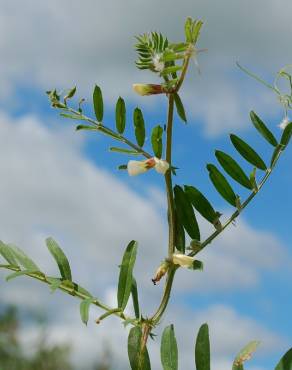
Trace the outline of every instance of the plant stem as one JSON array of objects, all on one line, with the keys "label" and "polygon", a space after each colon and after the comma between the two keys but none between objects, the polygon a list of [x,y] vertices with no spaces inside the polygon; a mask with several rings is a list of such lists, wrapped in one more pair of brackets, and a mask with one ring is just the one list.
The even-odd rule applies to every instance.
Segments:
[{"label": "plant stem", "polygon": [[189,47],[189,48],[186,53],[186,55],[184,61],[182,72],[179,80],[175,88],[175,91],[173,92],[178,92],[182,85],[184,81],[189,64],[190,59],[192,55],[193,47],[192,43]]},{"label": "plant stem", "polygon": [[167,275],[165,286],[161,302],[157,310],[153,316],[151,318],[154,324],[157,324],[165,311],[169,301],[170,296],[175,273],[178,267],[177,265],[174,265],[170,267],[170,268]]},{"label": "plant stem", "polygon": [[258,185],[256,190],[255,188],[245,201],[241,204],[240,209],[237,209],[231,216],[228,220],[222,227],[221,229],[217,230],[213,233],[203,242],[201,244],[198,250],[193,252],[189,253],[189,256],[194,256],[198,253],[200,252],[208,245],[219,235],[233,222],[253,199],[258,193],[271,175],[276,164],[283,151],[284,150],[280,150],[277,155],[277,156],[274,161],[273,166],[268,169],[267,170],[264,176],[259,184]]},{"label": "plant stem", "polygon": [[174,251],[175,245],[175,214],[173,193],[172,182],[171,163],[172,165],[172,134],[173,122],[174,102],[174,98],[173,94],[169,94],[168,113],[167,126],[166,149],[166,161],[169,163],[170,169],[166,172],[165,177],[166,188],[168,209],[167,213],[168,215],[169,232],[168,253],[168,257],[171,258]]},{"label": "plant stem", "polygon": [[[178,92],[184,80],[188,67],[191,53],[187,53],[185,58],[183,67],[181,75],[178,83],[176,86],[175,91],[169,94],[168,109],[167,127],[166,138],[166,160],[169,164],[171,169],[172,159],[172,135],[173,125],[174,103],[174,96],[173,94]],[[166,191],[167,195],[168,211],[169,238],[168,247],[168,257],[171,261],[175,248],[175,210],[173,193],[172,180],[172,174],[170,168],[165,175]],[[177,266],[172,265],[168,271],[163,294],[161,302],[157,310],[151,319],[155,325],[160,320],[167,307],[170,297],[173,282]]]},{"label": "plant stem", "polygon": [[[94,298],[92,302],[92,304],[93,304],[111,314],[113,314],[119,317],[124,320],[130,319],[129,318],[125,316],[123,312],[119,311],[115,312],[113,312],[114,310],[110,307],[104,304],[98,300]],[[75,296],[81,299],[82,300],[90,298],[89,296],[83,293],[79,292],[75,289],[67,286],[65,284],[61,283],[59,287],[57,288],[73,296]],[[51,285],[50,281],[49,281],[45,275],[41,275],[40,273],[29,273],[25,275],[45,283],[49,285]],[[20,267],[9,265],[0,265],[0,268],[5,268],[14,271],[21,271]]]},{"label": "plant stem", "polygon": [[117,140],[121,141],[126,144],[130,147],[138,152],[142,155],[147,158],[150,158],[154,156],[148,153],[138,146],[122,135],[120,133],[116,132],[109,128],[105,126],[101,123],[91,118],[84,115],[84,114],[69,107],[66,108],[64,108],[65,111],[70,112],[80,117],[80,120],[83,120],[88,122],[94,125],[97,130],[100,130],[105,129],[111,134],[116,137],[117,137]]}]

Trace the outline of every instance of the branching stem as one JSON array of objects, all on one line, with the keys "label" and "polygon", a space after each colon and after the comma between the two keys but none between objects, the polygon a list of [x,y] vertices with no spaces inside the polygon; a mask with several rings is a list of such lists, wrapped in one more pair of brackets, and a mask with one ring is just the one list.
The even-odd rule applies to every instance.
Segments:
[{"label": "branching stem", "polygon": [[95,130],[99,130],[102,132],[103,129],[107,129],[105,130],[114,137],[117,137],[117,141],[118,140],[124,143],[130,147],[135,150],[148,159],[152,157],[152,155],[143,150],[143,149],[132,142],[121,134],[112,130],[104,125],[104,124],[93,119],[77,111],[70,107],[67,107],[63,109],[67,112],[68,112],[72,113],[77,116],[80,117],[80,120],[86,121],[94,125]]},{"label": "branching stem", "polygon": [[267,169],[265,174],[260,183],[258,184],[257,189],[254,189],[250,195],[248,197],[241,205],[240,209],[236,210],[222,227],[221,229],[217,230],[208,237],[205,241],[201,243],[200,247],[195,253],[194,251],[190,253],[189,252],[189,256],[194,256],[198,253],[200,252],[208,245],[219,235],[231,224],[234,222],[234,221],[240,214],[259,192],[270,176],[271,175],[276,164],[283,151],[284,150],[280,150],[277,155],[277,156],[274,161],[274,163],[272,167]]},{"label": "branching stem", "polygon": [[[119,317],[124,320],[130,319],[129,318],[125,316],[123,312],[120,311],[114,312],[115,310],[101,302],[95,298],[94,298],[92,302],[92,304],[93,304],[102,309],[106,311],[110,314],[113,314]],[[74,289],[62,283],[61,283],[59,287],[57,288],[71,295],[79,298],[83,300],[86,299],[90,298],[89,296]],[[47,277],[38,273],[27,273],[26,276],[33,278],[49,285],[51,285],[50,281],[47,278]],[[22,270],[19,267],[10,265],[0,265],[0,268],[4,268],[10,270],[15,271],[17,272]]]}]

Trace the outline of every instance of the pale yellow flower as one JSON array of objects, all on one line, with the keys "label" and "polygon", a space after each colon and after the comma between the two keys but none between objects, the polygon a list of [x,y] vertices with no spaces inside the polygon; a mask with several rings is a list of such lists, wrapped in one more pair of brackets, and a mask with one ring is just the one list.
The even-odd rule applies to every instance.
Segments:
[{"label": "pale yellow flower", "polygon": [[172,261],[175,265],[180,265],[181,267],[188,268],[192,267],[195,260],[193,259],[195,258],[182,254],[173,254]]}]

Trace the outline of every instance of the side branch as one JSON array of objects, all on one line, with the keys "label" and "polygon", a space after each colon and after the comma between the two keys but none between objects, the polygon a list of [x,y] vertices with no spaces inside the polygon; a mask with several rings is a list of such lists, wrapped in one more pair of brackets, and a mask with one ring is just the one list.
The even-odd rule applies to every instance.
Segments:
[{"label": "side branch", "polygon": [[[109,314],[113,314],[121,318],[123,320],[127,320],[131,318],[125,316],[123,312],[120,311],[114,312],[115,310],[101,302],[98,299],[90,297],[90,296],[77,290],[73,287],[68,286],[65,282],[61,282],[57,289],[59,289],[64,292],[71,295],[76,297],[82,300],[92,298],[91,304],[92,304],[104,310]],[[47,276],[46,277],[43,273],[37,272],[26,272],[25,275],[49,285],[52,286],[52,284],[49,280]],[[6,265],[0,264],[0,268],[4,268],[13,271],[17,272],[21,272],[22,271],[19,267],[10,265]]]},{"label": "side branch", "polygon": [[217,230],[214,232],[204,241],[198,246],[196,246],[196,250],[189,253],[188,255],[192,257],[199,253],[200,252],[208,245],[219,235],[234,221],[247,206],[259,192],[268,179],[272,173],[274,168],[282,153],[284,148],[278,152],[273,164],[270,168],[267,169],[265,174],[260,183],[258,185],[256,190],[255,188],[252,192],[244,202],[240,205],[239,209],[236,210],[222,227],[221,229]]}]

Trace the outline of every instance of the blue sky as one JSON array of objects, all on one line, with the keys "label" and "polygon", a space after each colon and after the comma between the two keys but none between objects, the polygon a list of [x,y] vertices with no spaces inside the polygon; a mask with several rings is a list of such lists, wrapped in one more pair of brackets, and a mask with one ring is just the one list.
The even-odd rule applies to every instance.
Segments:
[{"label": "blue sky", "polygon": [[[131,114],[136,105],[143,109],[148,128],[165,121],[165,99],[134,96],[131,85],[135,82],[154,82],[153,76],[135,69],[132,47],[134,34],[156,29],[166,33],[171,39],[178,40],[183,37],[183,23],[186,16],[202,17],[205,22],[199,46],[209,51],[199,56],[201,76],[192,65],[182,95],[189,117],[188,126],[176,118],[174,128],[174,162],[180,169],[174,182],[196,186],[205,193],[217,209],[228,215],[232,211],[215,191],[208,178],[206,163],[215,162],[214,149],[220,149],[235,156],[246,170],[250,172],[250,166],[240,159],[232,147],[228,135],[231,131],[248,140],[268,162],[272,150],[254,129],[249,119],[249,112],[252,108],[263,118],[275,135],[282,135],[278,125],[284,114],[272,92],[242,73],[234,64],[238,60],[271,82],[278,70],[292,60],[292,52],[289,46],[291,4],[288,0],[270,1],[221,2],[184,0],[180,5],[173,1],[149,2],[111,0],[104,3],[91,0],[38,3],[32,0],[23,3],[13,0],[8,3],[0,0],[0,17],[2,28],[0,43],[0,146],[3,152],[1,162],[1,240],[18,244],[39,262],[46,272],[57,273],[44,245],[44,239],[50,234],[59,241],[71,261],[76,280],[87,286],[108,302],[114,304],[117,269],[125,245],[133,238],[140,242],[136,272],[141,291],[141,300],[146,313],[152,312],[160,297],[161,286],[153,288],[150,279],[164,255],[166,236],[164,191],[162,177],[153,171],[135,178],[116,170],[117,165],[127,162],[128,158],[108,151],[112,143],[106,138],[88,133],[75,133],[74,123],[62,119],[49,106],[45,91],[54,87],[63,88],[78,86],[77,95],[87,98],[85,110],[92,114],[90,102],[93,85],[97,82],[104,91],[105,121],[113,125],[115,99],[121,94],[127,102],[128,120],[127,135],[131,136]],[[214,368],[222,370],[230,367],[232,356],[251,339],[262,340],[262,350],[246,367],[255,370],[271,368],[292,342],[289,317],[291,310],[291,244],[292,177],[291,170],[292,150],[288,147],[270,180],[237,223],[202,254],[205,265],[204,273],[181,271],[174,288],[174,296],[162,326],[174,322],[181,351],[181,368],[192,369],[193,343],[197,327],[205,321],[209,322],[214,352]],[[53,296],[37,283],[22,279],[6,284],[4,280],[5,273],[1,272],[0,290],[3,303],[21,304],[23,313],[44,309],[50,320],[50,341],[74,340],[76,365],[93,358],[105,339],[110,341],[118,363],[125,361],[125,353],[126,332],[114,317],[97,328],[93,322],[99,312],[92,312],[91,322],[86,329],[80,322],[77,302],[58,293]],[[36,329],[29,322],[23,335],[28,344],[34,339]],[[158,344],[151,343],[154,369],[159,368]],[[207,236],[208,226],[202,221],[202,233]],[[236,190],[247,195],[230,179]]]}]

